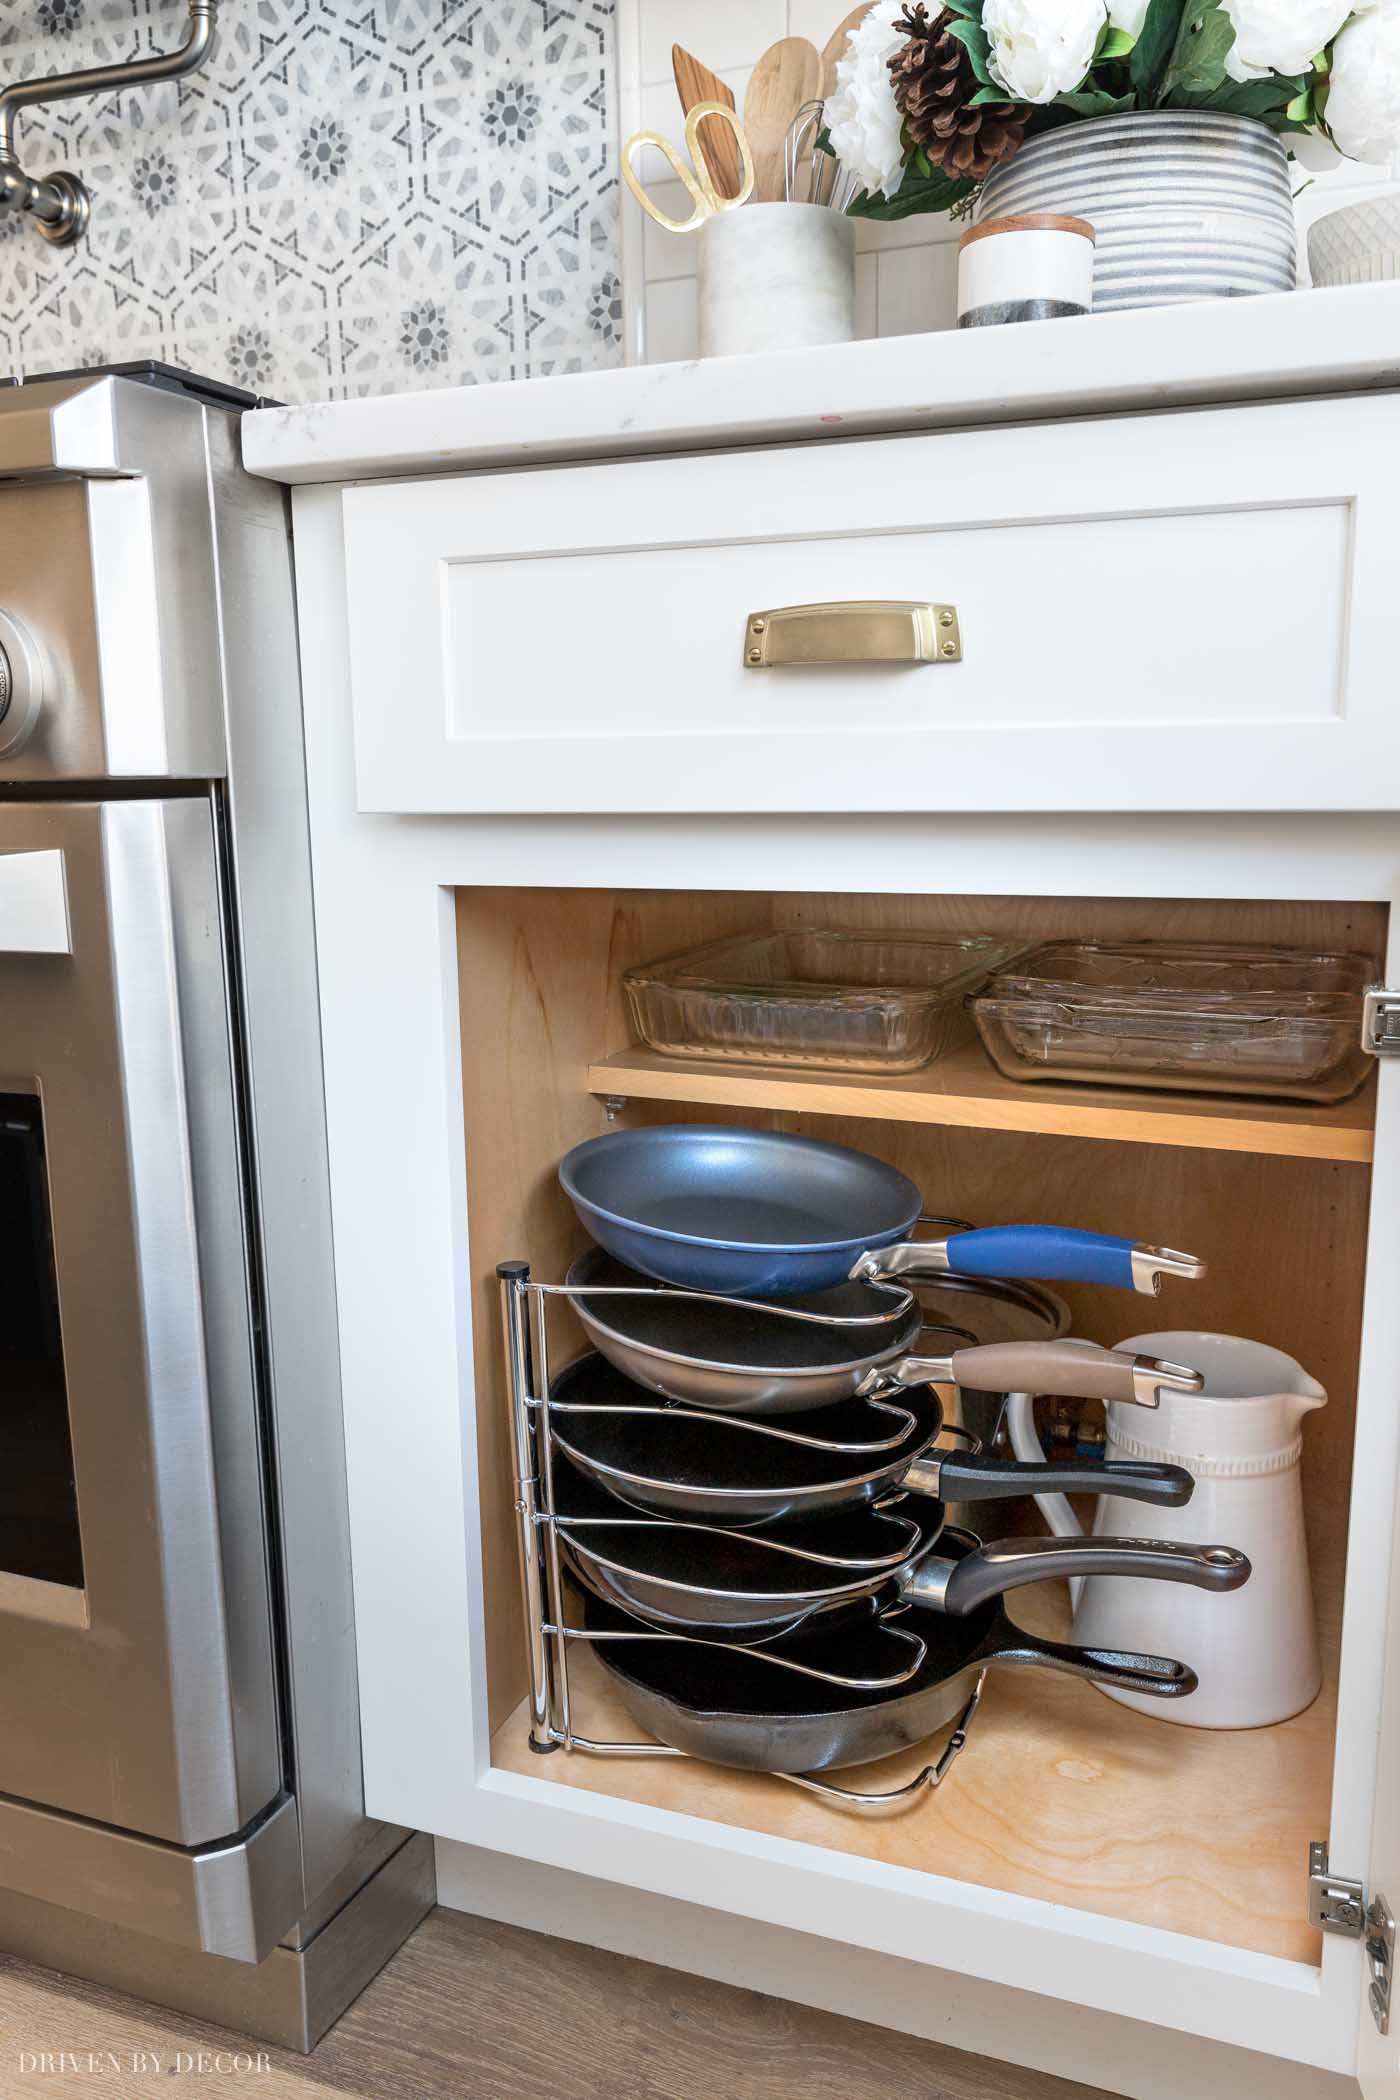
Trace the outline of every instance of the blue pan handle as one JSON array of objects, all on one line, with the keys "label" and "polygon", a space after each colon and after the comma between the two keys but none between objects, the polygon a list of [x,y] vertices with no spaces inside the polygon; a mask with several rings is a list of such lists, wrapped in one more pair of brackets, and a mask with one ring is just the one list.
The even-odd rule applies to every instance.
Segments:
[{"label": "blue pan handle", "polygon": [[1163,1275],[1197,1281],[1205,1272],[1204,1264],[1193,1256],[1121,1238],[1058,1226],[1021,1225],[984,1228],[957,1233],[943,1240],[900,1243],[865,1253],[851,1272],[854,1279],[883,1280],[897,1276],[933,1278],[950,1272],[964,1276],[1095,1283],[1156,1295]]}]

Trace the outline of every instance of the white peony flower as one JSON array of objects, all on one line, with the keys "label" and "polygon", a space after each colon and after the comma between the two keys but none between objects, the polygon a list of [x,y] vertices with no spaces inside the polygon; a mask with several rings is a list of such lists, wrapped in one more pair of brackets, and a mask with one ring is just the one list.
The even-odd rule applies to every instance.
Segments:
[{"label": "white peony flower", "polygon": [[1386,164],[1400,148],[1400,0],[1385,0],[1349,22],[1336,38],[1324,114],[1327,125],[1342,153],[1356,160],[1376,164]]},{"label": "white peony flower", "polygon": [[1302,133],[1288,132],[1283,135],[1283,142],[1298,164],[1312,176],[1328,172],[1343,164],[1343,156],[1324,132],[1316,130]]},{"label": "white peony flower", "polygon": [[870,194],[894,195],[904,175],[900,114],[895,102],[887,61],[904,41],[877,6],[852,31],[836,70],[837,87],[824,106],[832,150]]},{"label": "white peony flower", "polygon": [[1123,31],[1136,41],[1141,33],[1149,0],[1108,0],[1108,17],[1112,26]]},{"label": "white peony flower", "polygon": [[1294,76],[1307,72],[1315,56],[1330,42],[1352,11],[1352,0],[1220,0],[1235,29],[1235,40],[1225,60],[1228,77],[1238,82],[1262,78],[1272,73]]},{"label": "white peony flower", "polygon": [[1107,19],[1105,0],[985,0],[982,23],[990,42],[990,70],[994,80],[1016,102],[1047,104],[1060,93],[1078,89],[1089,68],[1097,41]]}]

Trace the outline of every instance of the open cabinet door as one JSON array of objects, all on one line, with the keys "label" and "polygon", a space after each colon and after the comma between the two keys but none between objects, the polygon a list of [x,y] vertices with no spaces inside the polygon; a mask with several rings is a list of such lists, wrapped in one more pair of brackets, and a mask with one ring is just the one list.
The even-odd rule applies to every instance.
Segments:
[{"label": "open cabinet door", "polygon": [[[1390,1538],[1391,1568],[1383,1637],[1384,1663],[1378,1733],[1370,1852],[1366,1867],[1367,1932],[1359,1972],[1357,2077],[1364,2100],[1400,2100],[1400,1985],[1394,1977],[1395,1931],[1390,1921],[1400,1915],[1400,1524],[1396,1522]],[[1376,1138],[1372,1193],[1372,1230],[1367,1279],[1368,1318],[1364,1328],[1363,1359],[1370,1348],[1393,1351],[1392,1318],[1369,1319],[1373,1298],[1394,1301],[1395,1250],[1390,1223],[1400,1212],[1400,1060],[1382,1058],[1378,1081]],[[1386,983],[1394,983],[1400,963],[1400,918],[1393,902]],[[1377,1371],[1400,1408],[1400,1362],[1393,1359]]]},{"label": "open cabinet door", "polygon": [[1378,1746],[1372,1846],[1365,1885],[1368,1915],[1359,1985],[1362,2001],[1359,2011],[1357,2077],[1364,2100],[1400,2100],[1400,1991],[1394,1978],[1396,1905],[1400,1905],[1400,1530],[1397,1526],[1397,1547],[1393,1558],[1386,1630],[1386,1658]]}]

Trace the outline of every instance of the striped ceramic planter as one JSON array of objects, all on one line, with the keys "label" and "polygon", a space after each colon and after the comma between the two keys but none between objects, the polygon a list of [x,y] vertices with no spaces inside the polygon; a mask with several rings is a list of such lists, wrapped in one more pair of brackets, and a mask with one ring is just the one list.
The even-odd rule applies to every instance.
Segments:
[{"label": "striped ceramic planter", "polygon": [[1291,290],[1296,283],[1296,235],[1286,153],[1276,136],[1255,120],[1202,111],[1159,111],[1132,113],[1065,125],[1031,140],[986,180],[975,213],[981,219],[1024,213],[1051,213],[1086,218],[1096,227],[1095,312]]}]

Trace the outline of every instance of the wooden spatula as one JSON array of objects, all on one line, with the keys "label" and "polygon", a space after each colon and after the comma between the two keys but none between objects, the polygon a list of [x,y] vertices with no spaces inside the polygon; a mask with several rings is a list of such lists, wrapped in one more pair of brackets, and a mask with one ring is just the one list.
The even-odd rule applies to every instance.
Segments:
[{"label": "wooden spatula", "polygon": [[840,23],[821,53],[821,78],[820,95],[824,101],[836,90],[836,65],[844,53],[849,36],[870,10],[871,0],[863,0],[863,4],[853,9]]},{"label": "wooden spatula", "polygon": [[742,118],[756,169],[755,198],[760,201],[778,201],[783,197],[783,163],[785,134],[802,104],[820,96],[822,63],[814,45],[804,38],[790,37],[778,41],[763,53],[749,81]]},{"label": "wooden spatula", "polygon": [[[677,43],[672,50],[673,72],[683,114],[688,116],[692,108],[704,102],[717,102],[732,110],[736,107],[734,94],[724,81]],[[723,197],[738,197],[742,184],[741,160],[734,134],[723,121],[712,117],[702,123],[700,134],[716,188]]]}]

